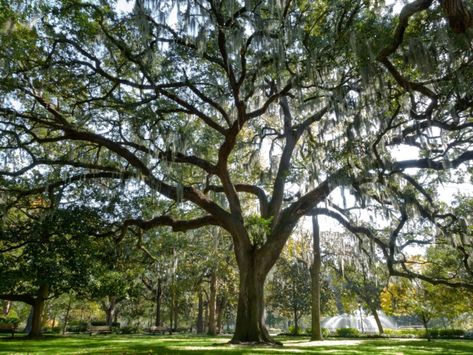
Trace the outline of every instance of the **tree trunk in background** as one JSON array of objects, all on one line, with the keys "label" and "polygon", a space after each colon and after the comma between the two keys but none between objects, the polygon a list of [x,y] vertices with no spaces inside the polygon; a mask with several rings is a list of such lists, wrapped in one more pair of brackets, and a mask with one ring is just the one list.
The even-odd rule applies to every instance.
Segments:
[{"label": "tree trunk in background", "polygon": [[296,336],[299,332],[298,315],[297,309],[296,306],[293,310],[294,330],[294,334],[296,334]]},{"label": "tree trunk in background", "polygon": [[426,314],[422,314],[421,317],[425,330],[427,339],[429,341],[431,341],[431,336],[428,327],[428,323],[429,321],[425,315]]},{"label": "tree trunk in background", "polygon": [[173,332],[174,316],[173,301],[171,298],[171,307],[169,309],[169,322],[170,320],[169,332],[170,336]]},{"label": "tree trunk in background", "polygon": [[216,327],[216,302],[217,284],[217,280],[216,271],[214,267],[211,272],[210,279],[210,283],[209,306],[209,310],[208,331],[208,335],[215,335],[217,334]]},{"label": "tree trunk in background", "polygon": [[2,302],[2,313],[5,317],[6,316],[8,315],[11,308],[11,306],[12,302],[7,300]]},{"label": "tree trunk in background", "polygon": [[112,326],[112,322],[113,323],[116,310],[116,298],[113,296],[109,296],[109,303],[108,305],[104,304],[104,310],[106,314],[106,323],[108,326]]},{"label": "tree trunk in background", "polygon": [[209,317],[208,318],[209,308],[209,303],[206,299],[203,304],[204,306],[204,310],[203,327],[203,332],[205,333],[206,330],[208,325],[208,321]]},{"label": "tree trunk in background", "polygon": [[28,317],[26,325],[23,331],[24,333],[28,333],[28,335],[31,331],[32,327],[33,314],[34,310],[34,308],[32,304],[31,307]]},{"label": "tree trunk in background", "polygon": [[69,299],[68,304],[65,315],[64,314],[63,323],[62,334],[64,335],[66,331],[67,325],[69,320],[69,316],[72,302],[72,298],[69,294]]},{"label": "tree trunk in background", "polygon": [[313,236],[313,261],[311,269],[311,340],[323,340],[321,329],[320,298],[320,283],[321,261],[320,234],[320,230],[317,218],[316,216],[312,216]]},{"label": "tree trunk in background", "polygon": [[203,318],[204,306],[202,291],[200,290],[199,289],[198,298],[198,312],[196,326],[196,330],[197,334],[203,334],[204,332],[204,322]]},{"label": "tree trunk in background", "polygon": [[161,308],[162,288],[162,281],[159,277],[156,291],[155,301],[156,305],[155,324],[156,328],[157,327],[161,326]]},{"label": "tree trunk in background", "polygon": [[216,325],[217,334],[218,334],[222,333],[223,327],[222,321],[224,312],[225,310],[226,302],[226,298],[223,296],[219,298],[217,302],[217,327]]},{"label": "tree trunk in background", "polygon": [[29,333],[29,337],[34,338],[42,336],[42,321],[45,303],[49,293],[48,285],[40,285],[37,296],[32,305],[32,318],[31,329]]},{"label": "tree trunk in background", "polygon": [[293,329],[294,334],[298,334],[299,330],[298,317],[297,307],[296,300],[296,287],[295,282],[293,279],[292,288],[292,294],[293,292],[292,298],[294,302],[293,307],[293,315],[294,327],[294,331]]},{"label": "tree trunk in background", "polygon": [[382,324],[380,320],[379,315],[375,307],[370,307],[370,310],[374,317],[377,325],[378,329],[380,335],[384,333],[384,330]]},{"label": "tree trunk in background", "polygon": [[178,325],[178,316],[179,312],[177,300],[177,296],[176,298],[173,310],[174,314],[174,324],[173,329],[177,331]]}]

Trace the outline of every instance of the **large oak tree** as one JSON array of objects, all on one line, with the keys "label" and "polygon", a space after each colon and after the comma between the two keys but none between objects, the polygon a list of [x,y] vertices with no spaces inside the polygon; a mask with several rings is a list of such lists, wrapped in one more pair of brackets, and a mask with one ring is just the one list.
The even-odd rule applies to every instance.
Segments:
[{"label": "large oak tree", "polygon": [[[268,273],[301,217],[311,213],[342,214],[313,209],[339,187],[351,187],[357,196],[375,199],[398,184],[411,186],[424,201],[429,199],[419,177],[405,170],[412,168],[439,173],[472,160],[472,85],[469,79],[473,74],[469,12],[464,5],[459,12],[463,21],[452,31],[445,20],[451,3],[417,0],[405,5],[399,15],[393,15],[383,1],[282,0],[136,1],[133,12],[120,11],[114,2],[64,1],[1,3],[0,94],[1,166],[2,190],[19,197],[67,185],[67,193],[87,192],[91,183],[103,189],[102,202],[113,198],[113,207],[133,201],[135,208],[125,216],[119,239],[131,228],[169,227],[178,232],[209,225],[221,226],[231,236],[240,274],[237,319],[233,342],[272,342],[264,324],[263,286]],[[417,147],[421,155],[399,162],[393,152],[402,144]],[[147,195],[147,207],[154,200],[168,207],[154,216],[140,214],[140,204]],[[395,241],[383,245],[388,257],[396,252]],[[405,214],[392,204],[393,215],[403,220]],[[434,220],[437,212],[434,207],[424,214]]]}]

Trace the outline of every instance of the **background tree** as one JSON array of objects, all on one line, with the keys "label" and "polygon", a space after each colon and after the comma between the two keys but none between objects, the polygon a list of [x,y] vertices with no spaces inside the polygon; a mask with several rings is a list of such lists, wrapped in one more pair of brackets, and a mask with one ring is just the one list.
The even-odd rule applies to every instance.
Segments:
[{"label": "background tree", "polygon": [[94,265],[94,273],[92,276],[87,288],[81,289],[81,296],[87,297],[91,300],[98,301],[105,315],[106,324],[110,326],[117,320],[119,308],[119,304],[125,300],[137,297],[142,293],[142,284],[139,279],[139,276],[142,272],[142,265],[141,261],[142,255],[138,253],[136,249],[127,247],[127,243],[117,244],[114,239],[110,240],[99,249],[98,257]]},{"label": "background tree", "polygon": [[24,302],[32,306],[32,325],[29,335],[33,337],[41,336],[42,318],[45,302],[49,298],[57,297],[63,293],[72,290],[79,290],[88,285],[90,277],[93,273],[100,242],[100,233],[104,231],[105,226],[97,211],[89,208],[75,208],[43,209],[41,203],[38,209],[13,209],[3,216],[0,234],[0,274],[2,281],[0,288],[0,299]]},{"label": "background tree", "polygon": [[[292,319],[294,335],[302,331],[299,321],[303,315],[308,313],[311,304],[310,299],[310,291],[311,287],[310,282],[310,267],[307,261],[302,256],[308,254],[308,245],[306,240],[292,240],[288,242],[286,250],[276,264],[274,272],[274,276],[269,284],[269,301],[274,309],[278,309],[290,319]],[[305,248],[306,250],[300,250]]]},{"label": "background tree", "polygon": [[[239,271],[239,297],[234,342],[272,342],[264,324],[264,281],[301,217],[307,214],[323,213],[313,209],[321,202],[327,201],[334,190],[344,186],[352,188],[358,207],[363,208],[367,199],[378,201],[403,228],[406,213],[400,208],[413,194],[391,203],[398,190],[406,185],[417,191],[423,216],[440,218],[435,208],[425,208],[433,200],[425,187],[435,190],[438,173],[471,161],[471,82],[472,70],[468,31],[453,34],[444,22],[446,3],[418,0],[405,5],[399,15],[393,15],[385,3],[366,1],[266,1],[241,3],[234,0],[136,2],[134,13],[120,13],[113,5],[84,3],[74,0],[61,3],[2,3],[0,66],[2,187],[23,195],[45,190],[45,186],[68,186],[70,194],[86,191],[91,184],[103,187],[103,199],[122,206],[136,200],[136,208],[126,213],[119,241],[128,229],[167,226],[180,231],[211,225],[222,227],[231,237]],[[378,240],[392,274],[414,276],[402,269],[395,241]],[[143,195],[170,207],[149,219],[141,207]],[[419,148],[419,156],[399,162],[393,151],[405,144]],[[260,158],[264,146],[269,146],[269,159]],[[318,184],[306,190],[307,175]],[[422,169],[418,176],[405,171],[410,168]],[[172,24],[170,12],[177,14]]]}]

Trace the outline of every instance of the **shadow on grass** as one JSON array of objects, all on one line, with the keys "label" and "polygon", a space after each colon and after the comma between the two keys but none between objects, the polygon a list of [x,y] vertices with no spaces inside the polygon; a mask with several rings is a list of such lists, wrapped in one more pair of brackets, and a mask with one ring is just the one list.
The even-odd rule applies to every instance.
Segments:
[{"label": "shadow on grass", "polygon": [[48,336],[40,340],[29,340],[19,337],[14,339],[0,338],[0,353],[61,354],[143,354],[147,353],[168,354],[296,354],[333,354],[337,355],[374,354],[403,354],[410,355],[433,354],[473,354],[473,341],[461,340],[437,340],[430,342],[422,340],[388,340],[384,339],[355,341],[348,345],[342,341],[309,343],[307,338],[289,342],[287,338],[278,339],[286,342],[285,347],[267,347],[232,345],[228,344],[229,338],[225,337],[203,337],[179,335],[174,336],[134,335],[121,336],[117,335],[100,335],[94,336],[78,335],[65,337],[59,336]]}]

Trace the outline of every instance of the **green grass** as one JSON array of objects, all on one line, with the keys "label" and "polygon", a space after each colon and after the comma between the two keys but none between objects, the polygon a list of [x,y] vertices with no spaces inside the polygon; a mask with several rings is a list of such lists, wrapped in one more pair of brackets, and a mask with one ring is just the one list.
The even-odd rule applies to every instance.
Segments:
[{"label": "green grass", "polygon": [[277,338],[284,343],[284,347],[250,346],[235,346],[226,344],[230,338],[222,337],[203,337],[178,335],[174,336],[114,335],[77,335],[79,336],[55,337],[48,336],[40,340],[28,340],[19,336],[14,339],[0,336],[0,354],[106,354],[144,354],[148,353],[167,354],[297,354],[333,354],[337,355],[370,354],[473,354],[473,341],[465,340],[434,340],[430,342],[423,340],[374,339],[366,340],[331,340],[315,343],[304,337],[291,338],[287,337]]}]

